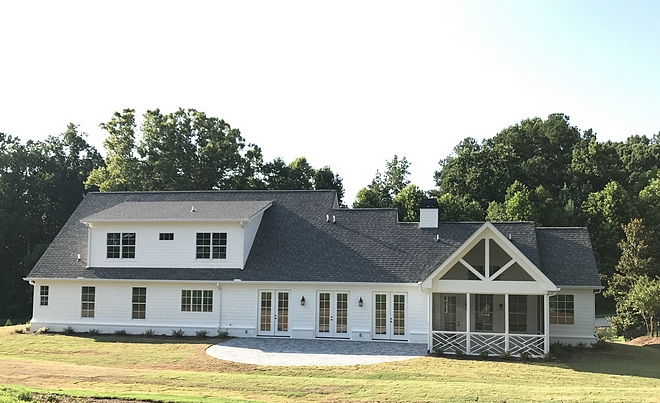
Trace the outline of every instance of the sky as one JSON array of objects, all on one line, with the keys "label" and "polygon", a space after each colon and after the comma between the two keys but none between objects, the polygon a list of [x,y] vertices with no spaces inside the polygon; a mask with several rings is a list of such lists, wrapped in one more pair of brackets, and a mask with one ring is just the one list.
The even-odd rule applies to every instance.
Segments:
[{"label": "sky", "polygon": [[461,140],[469,136],[481,141],[522,120],[561,112],[569,116],[571,124],[582,130],[593,128],[600,141],[622,141],[634,134],[651,136],[660,130],[660,2],[591,0],[571,1],[284,1],[4,1],[0,1],[0,132],[27,140],[39,140],[64,132],[68,123],[74,123],[102,153],[106,133],[98,127],[117,111],[132,107],[138,115],[155,108],[166,114],[181,108],[194,108],[238,128],[247,142],[261,146],[265,161],[281,156],[287,163],[303,155],[315,169],[328,165],[342,177],[348,205],[395,154],[410,161],[410,180],[424,190],[434,189],[433,173]]}]

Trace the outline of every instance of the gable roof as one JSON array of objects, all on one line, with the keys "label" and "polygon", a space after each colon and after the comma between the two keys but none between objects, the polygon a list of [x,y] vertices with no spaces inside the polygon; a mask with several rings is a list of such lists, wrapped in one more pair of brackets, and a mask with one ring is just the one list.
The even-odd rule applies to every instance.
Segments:
[{"label": "gable roof", "polygon": [[541,268],[556,285],[565,287],[574,286],[593,286],[593,284],[601,285],[597,266],[587,228],[565,227],[553,227],[551,228],[540,228],[536,229],[541,261]]},{"label": "gable roof", "polygon": [[[83,200],[27,278],[39,278],[234,281],[259,281],[416,283],[423,280],[436,269],[481,226],[484,222],[450,223],[440,222],[438,228],[419,228],[417,223],[398,223],[396,209],[338,209],[335,191],[233,191],[90,193]],[[215,204],[229,206],[244,203],[246,207],[243,213],[231,213],[236,216],[266,208],[244,269],[156,268],[87,268],[87,226],[82,222],[91,219],[121,219],[123,213],[134,220],[140,217],[129,208],[145,211],[148,217],[156,217],[149,209],[159,205],[173,217],[180,218],[177,207],[186,207],[182,215],[190,214],[190,209]],[[537,238],[538,231],[531,222],[492,223],[517,248],[553,281],[570,277],[570,264],[557,271],[542,262],[543,258],[556,263],[563,255],[560,248],[541,246],[541,242],[553,242],[554,237]],[[600,286],[600,280],[589,271],[572,282],[584,286]],[[574,253],[594,254],[589,248],[576,248]],[[586,263],[588,256],[579,258]]]},{"label": "gable roof", "polygon": [[272,205],[272,200],[264,201],[188,201],[184,202],[172,201],[152,201],[140,202],[130,201],[124,202],[81,219],[81,223],[102,222],[158,221],[248,221],[257,214]]}]

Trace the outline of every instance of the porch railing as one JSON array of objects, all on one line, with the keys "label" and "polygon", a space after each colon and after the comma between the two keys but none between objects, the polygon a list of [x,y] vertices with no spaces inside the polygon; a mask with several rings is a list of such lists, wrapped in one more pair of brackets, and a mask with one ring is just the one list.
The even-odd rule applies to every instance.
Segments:
[{"label": "porch railing", "polygon": [[441,350],[448,353],[462,353],[472,355],[476,355],[486,353],[489,355],[499,355],[507,352],[513,356],[518,356],[525,352],[533,356],[540,356],[544,355],[545,335],[516,334],[464,332],[450,331],[433,331],[433,351]]}]

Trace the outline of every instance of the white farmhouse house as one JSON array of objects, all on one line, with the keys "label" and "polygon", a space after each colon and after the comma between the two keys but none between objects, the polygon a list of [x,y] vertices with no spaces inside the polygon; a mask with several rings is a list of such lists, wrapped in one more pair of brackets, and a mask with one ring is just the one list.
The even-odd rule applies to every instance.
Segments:
[{"label": "white farmhouse house", "polygon": [[391,340],[428,344],[428,348],[475,355],[481,352],[542,355],[553,341],[590,344],[594,342],[594,294],[602,289],[587,229],[583,228],[535,228],[532,222],[438,222],[438,203],[432,199],[422,201],[420,223],[400,223],[395,209],[339,209],[335,191],[200,191],[196,192],[121,192],[91,193],[86,196],[26,279],[34,286],[33,328],[48,327],[56,332],[70,326],[81,333],[95,328],[102,332],[141,333],[150,329],[166,335],[180,328],[190,335],[200,330],[227,332],[236,337],[338,338],[356,340]]}]

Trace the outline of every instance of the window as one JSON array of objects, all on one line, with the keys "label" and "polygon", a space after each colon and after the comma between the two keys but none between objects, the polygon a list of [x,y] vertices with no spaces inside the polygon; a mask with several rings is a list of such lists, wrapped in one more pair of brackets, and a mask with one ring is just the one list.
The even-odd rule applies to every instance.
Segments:
[{"label": "window", "polygon": [[132,287],[132,319],[146,319],[146,287]]},{"label": "window", "polygon": [[181,297],[181,311],[190,312],[212,312],[213,302],[213,290],[182,290]]},{"label": "window", "polygon": [[197,233],[196,242],[196,259],[226,259],[227,241],[227,233]]},{"label": "window", "polygon": [[550,316],[550,324],[574,324],[574,295],[560,295],[551,296],[549,300]]},{"label": "window", "polygon": [[40,306],[48,306],[49,300],[49,286],[40,286]]},{"label": "window", "polygon": [[174,239],[174,233],[160,233],[159,236],[159,240],[162,241],[173,241]]},{"label": "window", "polygon": [[493,319],[492,315],[493,309],[493,294],[476,294],[475,297],[475,331],[493,331]]},{"label": "window", "polygon": [[117,259],[120,258],[128,258],[132,259],[135,258],[136,233],[107,233],[107,258]]},{"label": "window", "polygon": [[94,318],[95,310],[95,287],[82,287],[82,299],[81,297],[82,305],[82,309],[81,316],[84,318]]},{"label": "window", "polygon": [[509,331],[523,333],[527,331],[527,295],[509,295]]}]

